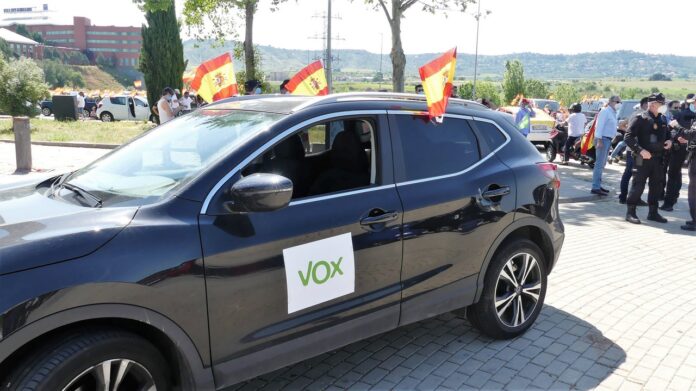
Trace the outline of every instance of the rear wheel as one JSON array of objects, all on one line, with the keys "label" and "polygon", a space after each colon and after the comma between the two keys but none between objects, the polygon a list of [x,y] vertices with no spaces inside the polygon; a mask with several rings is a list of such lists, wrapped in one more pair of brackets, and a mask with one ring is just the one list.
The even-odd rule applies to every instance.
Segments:
[{"label": "rear wheel", "polygon": [[485,276],[483,293],[479,301],[467,308],[467,316],[472,325],[488,336],[498,339],[506,339],[513,338],[525,332],[534,322],[538,316],[543,305],[547,286],[547,279],[544,259],[541,251],[536,244],[526,239],[519,239],[508,244],[497,253],[491,262]]},{"label": "rear wheel", "polygon": [[157,349],[145,339],[133,334],[116,330],[108,331],[92,331],[80,330],[57,339],[45,346],[38,347],[41,351],[29,357],[17,367],[17,371],[1,384],[2,389],[30,391],[35,390],[84,391],[101,390],[118,391],[135,390],[150,391],[171,389],[170,372],[165,359]]},{"label": "rear wheel", "polygon": [[46,116],[50,116],[52,114],[52,110],[50,108],[46,107],[45,107],[41,109],[41,111],[42,115]]},{"label": "rear wheel", "polygon": [[113,121],[113,117],[111,113],[107,112],[103,112],[100,117],[100,119],[104,122],[111,122]]}]

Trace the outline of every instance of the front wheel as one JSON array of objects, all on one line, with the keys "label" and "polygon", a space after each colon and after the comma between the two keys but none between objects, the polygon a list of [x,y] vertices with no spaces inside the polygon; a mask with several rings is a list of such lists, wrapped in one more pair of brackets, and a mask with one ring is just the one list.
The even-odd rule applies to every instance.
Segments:
[{"label": "front wheel", "polygon": [[547,144],[546,151],[546,160],[549,162],[553,162],[556,158],[558,151],[558,149],[555,142],[551,142]]},{"label": "front wheel", "polygon": [[491,262],[485,276],[483,292],[479,301],[467,308],[467,316],[472,325],[488,336],[498,339],[508,339],[516,337],[525,332],[534,322],[538,316],[543,305],[547,286],[547,274],[543,254],[536,244],[526,239],[519,239],[508,244],[497,253]]},{"label": "front wheel", "polygon": [[42,115],[46,116],[50,116],[52,114],[52,110],[50,108],[46,107],[45,107],[41,109],[41,111]]},{"label": "front wheel", "polygon": [[157,349],[145,339],[133,334],[117,330],[95,331],[80,330],[55,340],[48,348],[41,348],[40,352],[30,356],[17,367],[17,371],[1,384],[2,389],[17,390],[59,390],[66,391],[109,390],[113,391],[142,390],[154,391],[171,389],[170,372],[165,359]]}]

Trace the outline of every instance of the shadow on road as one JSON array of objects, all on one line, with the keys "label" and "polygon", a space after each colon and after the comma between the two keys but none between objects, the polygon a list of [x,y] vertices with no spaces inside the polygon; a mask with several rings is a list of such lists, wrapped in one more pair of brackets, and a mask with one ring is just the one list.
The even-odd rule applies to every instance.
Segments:
[{"label": "shadow on road", "polygon": [[566,312],[550,306],[545,306],[534,326],[522,336],[508,341],[493,340],[482,335],[463,318],[454,314],[447,314],[400,328],[319,356],[236,385],[227,390],[307,389],[311,390],[336,389],[432,389],[445,387],[451,389],[471,388],[480,389],[500,385],[496,388],[523,389],[528,388],[589,390],[596,387],[626,360],[626,355],[623,349],[605,336],[591,324]]}]

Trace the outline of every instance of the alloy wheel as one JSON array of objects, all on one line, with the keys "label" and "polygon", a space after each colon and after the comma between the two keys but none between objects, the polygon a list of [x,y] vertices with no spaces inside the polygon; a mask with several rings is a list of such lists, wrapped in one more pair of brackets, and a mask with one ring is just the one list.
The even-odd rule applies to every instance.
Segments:
[{"label": "alloy wheel", "polygon": [[495,291],[495,308],[498,318],[505,326],[513,328],[521,326],[528,320],[536,308],[542,288],[542,281],[541,270],[538,262],[533,255],[526,253],[519,253],[512,256],[505,264],[499,274]]},{"label": "alloy wheel", "polygon": [[134,361],[126,359],[113,359],[104,361],[87,369],[74,378],[62,391],[123,391],[127,390],[140,391],[156,391],[155,381],[149,371],[140,364]]}]

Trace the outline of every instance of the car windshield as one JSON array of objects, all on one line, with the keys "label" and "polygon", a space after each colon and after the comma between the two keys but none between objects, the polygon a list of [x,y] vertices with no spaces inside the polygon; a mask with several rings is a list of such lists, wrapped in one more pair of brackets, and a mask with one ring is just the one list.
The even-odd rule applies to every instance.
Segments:
[{"label": "car windshield", "polygon": [[535,100],[535,104],[537,108],[542,109],[548,104],[551,111],[551,112],[555,112],[559,110],[560,108],[560,103],[557,102],[553,100]]},{"label": "car windshield", "polygon": [[68,182],[97,195],[108,206],[110,200],[114,203],[136,199],[150,198],[155,200],[182,186],[219,159],[256,134],[266,129],[272,124],[282,118],[281,114],[245,111],[218,110],[211,109],[196,111],[153,129],[147,133],[66,178]]}]

